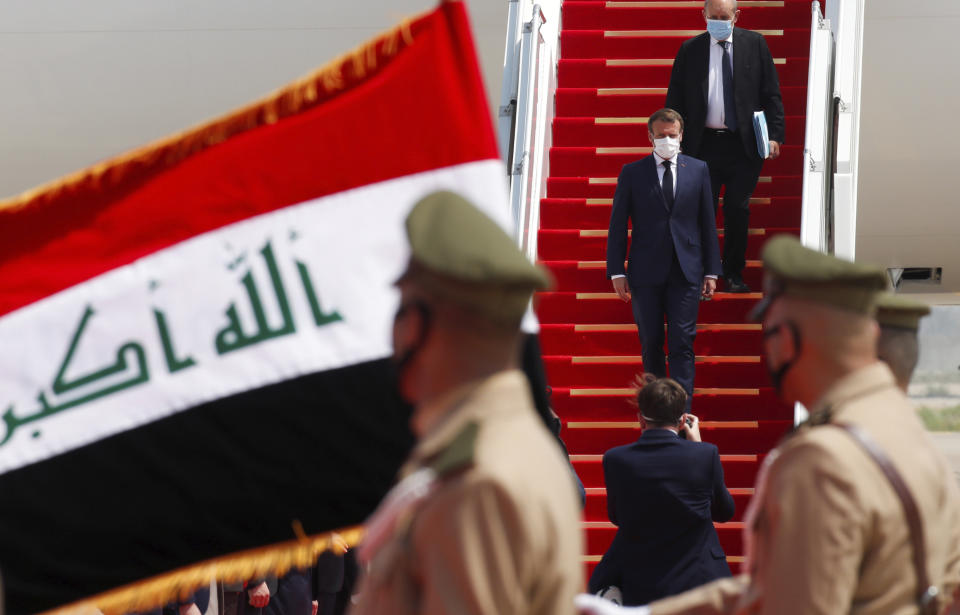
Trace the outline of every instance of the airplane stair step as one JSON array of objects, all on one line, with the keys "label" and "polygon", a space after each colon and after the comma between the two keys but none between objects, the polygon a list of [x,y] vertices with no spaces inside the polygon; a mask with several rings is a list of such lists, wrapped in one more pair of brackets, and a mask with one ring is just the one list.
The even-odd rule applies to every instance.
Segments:
[{"label": "airplane stair step", "polygon": [[[646,121],[650,114],[663,106],[674,59],[681,42],[704,31],[700,0],[637,1],[567,0],[563,5],[555,106],[546,197],[541,200],[537,258],[553,272],[557,285],[551,292],[538,293],[534,305],[541,323],[541,340],[552,405],[564,424],[562,431],[574,467],[588,491],[584,526],[588,545],[583,567],[589,575],[617,531],[607,518],[601,455],[608,449],[635,441],[640,435],[632,383],[642,369],[642,350],[629,306],[613,293],[605,268],[607,229],[620,168],[649,154]],[[768,43],[780,81],[786,113],[786,139],[779,159],[766,161],[752,198],[745,281],[756,291],[749,294],[727,294],[722,283],[715,299],[701,303],[695,349],[697,357],[693,411],[701,418],[703,439],[719,446],[727,486],[733,490],[738,512],[733,523],[717,525],[732,570],[736,573],[743,561],[742,520],[761,461],[793,424],[793,408],[776,398],[764,368],[762,331],[745,316],[761,297],[762,266],[758,259],[765,241],[779,233],[799,234],[802,161],[809,45],[810,3],[806,0],[741,0],[738,26],[762,31]],[[723,244],[723,211],[718,212],[719,240]]]}]

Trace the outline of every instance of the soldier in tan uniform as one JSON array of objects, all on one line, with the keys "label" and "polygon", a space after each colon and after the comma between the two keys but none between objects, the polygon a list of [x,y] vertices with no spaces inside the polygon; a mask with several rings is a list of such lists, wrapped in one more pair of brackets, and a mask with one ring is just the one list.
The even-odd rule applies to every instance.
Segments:
[{"label": "soldier in tan uniform", "polygon": [[535,412],[529,385],[517,367],[520,324],[533,290],[549,286],[548,274],[528,261],[505,232],[467,201],[455,194],[443,191],[426,197],[415,206],[405,223],[412,253],[407,270],[397,283],[402,300],[394,322],[394,349],[401,391],[415,406],[411,424],[419,441],[400,473],[401,479],[367,523],[367,535],[357,554],[368,568],[353,615],[418,613],[431,614],[548,615],[574,613],[573,598],[583,585],[580,507],[573,479],[560,449]]},{"label": "soldier in tan uniform", "polygon": [[[709,584],[636,610],[634,614],[698,613],[829,614],[919,614],[926,589],[918,580],[908,516],[890,481],[854,435],[840,426],[849,425],[863,433],[889,459],[914,499],[923,535],[921,563],[929,584],[939,589],[937,603],[942,611],[960,581],[960,491],[944,459],[939,455],[889,369],[875,357],[879,329],[873,317],[878,294],[886,284],[882,270],[846,262],[802,247],[794,238],[771,239],[764,251],[765,297],[754,312],[763,322],[768,369],[781,396],[787,403],[800,402],[810,410],[810,420],[780,444],[765,460],[745,519],[746,575]],[[613,613],[586,596],[577,599],[587,613]]]},{"label": "soldier in tan uniform", "polygon": [[880,333],[877,350],[878,358],[889,366],[894,375],[901,390],[906,393],[911,379],[919,359],[919,347],[918,332],[920,319],[931,313],[929,306],[900,295],[884,292],[878,299],[876,319],[880,326]]}]

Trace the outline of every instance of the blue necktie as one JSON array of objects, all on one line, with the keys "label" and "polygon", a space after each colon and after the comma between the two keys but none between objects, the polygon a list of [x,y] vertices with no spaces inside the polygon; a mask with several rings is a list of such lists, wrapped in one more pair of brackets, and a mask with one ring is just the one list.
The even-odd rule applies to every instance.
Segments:
[{"label": "blue necktie", "polygon": [[662,182],[662,191],[669,210],[672,210],[675,201],[673,174],[671,168],[671,161],[666,160],[662,162],[664,172]]},{"label": "blue necktie", "polygon": [[723,99],[724,99],[724,120],[728,129],[734,133],[737,129],[737,122],[734,93],[731,57],[728,50],[729,41],[718,41],[723,48],[722,65]]}]

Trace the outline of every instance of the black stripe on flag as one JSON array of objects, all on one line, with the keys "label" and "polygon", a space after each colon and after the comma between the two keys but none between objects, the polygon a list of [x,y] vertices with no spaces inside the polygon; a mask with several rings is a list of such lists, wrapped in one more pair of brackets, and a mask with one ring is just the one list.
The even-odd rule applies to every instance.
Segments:
[{"label": "black stripe on flag", "polygon": [[299,519],[308,535],[361,523],[393,483],[397,470],[414,442],[408,427],[410,408],[398,398],[386,359],[305,376],[218,400],[0,476],[0,554],[8,614],[34,613],[183,566],[228,553],[293,539],[292,521]]}]

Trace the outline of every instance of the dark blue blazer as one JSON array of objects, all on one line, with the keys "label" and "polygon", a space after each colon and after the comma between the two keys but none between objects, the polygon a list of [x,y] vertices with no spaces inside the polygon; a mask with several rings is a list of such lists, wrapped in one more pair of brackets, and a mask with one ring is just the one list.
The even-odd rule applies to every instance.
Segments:
[{"label": "dark blue blazer", "polygon": [[690,442],[667,430],[645,430],[636,443],[611,449],[603,457],[609,520],[619,527],[615,539],[590,578],[590,591],[595,592],[612,584],[621,588],[625,605],[640,605],[687,590],[718,578],[731,575],[713,523],[730,521],[735,511],[734,501],[725,485],[717,446],[707,443]]},{"label": "dark blue blazer", "polygon": [[627,256],[627,221],[631,220],[633,234],[630,243],[628,280],[632,286],[664,284],[671,269],[675,252],[687,282],[700,285],[705,274],[720,275],[721,267],[709,172],[705,162],[682,154],[678,158],[677,181],[674,207],[668,210],[658,178],[655,159],[652,155],[623,167],[617,182],[607,241],[607,276],[624,274],[624,262]]}]

